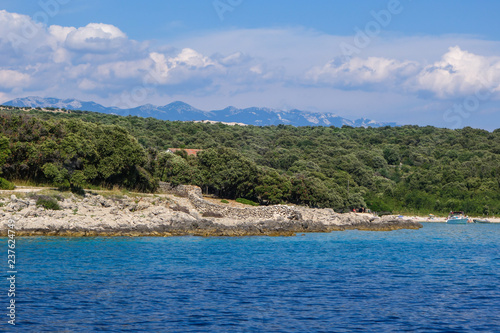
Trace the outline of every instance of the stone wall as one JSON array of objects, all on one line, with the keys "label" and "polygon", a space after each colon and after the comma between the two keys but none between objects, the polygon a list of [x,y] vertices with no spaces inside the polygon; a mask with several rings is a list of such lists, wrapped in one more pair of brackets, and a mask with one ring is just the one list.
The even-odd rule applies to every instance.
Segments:
[{"label": "stone wall", "polygon": [[228,218],[233,218],[241,220],[253,220],[274,219],[281,218],[289,220],[301,220],[302,218],[300,212],[296,209],[290,206],[282,205],[255,207],[241,208],[222,205],[209,202],[203,199],[201,189],[198,187],[195,188],[187,189],[189,191],[188,198],[195,208],[202,214],[216,214]]},{"label": "stone wall", "polygon": [[202,214],[206,214],[219,215],[223,217],[245,220],[266,219],[273,219],[280,218],[291,220],[301,220],[301,213],[296,209],[290,206],[282,205],[255,207],[241,208],[222,205],[209,202],[203,199],[202,190],[198,186],[184,185],[173,186],[169,183],[164,182],[160,182],[158,192],[160,193],[171,194],[183,197],[187,197],[196,209]]}]

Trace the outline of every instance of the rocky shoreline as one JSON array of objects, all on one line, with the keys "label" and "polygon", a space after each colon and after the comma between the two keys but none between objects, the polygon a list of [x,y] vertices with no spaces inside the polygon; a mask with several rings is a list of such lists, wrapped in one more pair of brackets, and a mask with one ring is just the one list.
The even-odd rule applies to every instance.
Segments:
[{"label": "rocky shoreline", "polygon": [[71,193],[53,194],[61,210],[49,210],[36,204],[41,195],[36,193],[13,194],[0,199],[0,236],[6,236],[8,231],[8,221],[13,219],[17,236],[59,236],[70,237],[117,236],[183,236],[187,235],[200,236],[254,236],[258,235],[279,236],[291,236],[299,233],[339,231],[352,229],[378,231],[388,231],[402,229],[418,229],[422,227],[420,223],[391,216],[379,218],[365,214],[339,214],[330,209],[317,209],[285,205],[253,207],[235,207],[225,204],[211,202],[203,198],[201,190],[196,186],[180,186],[173,188],[165,185],[161,194],[149,195],[137,194],[121,195],[88,191],[84,196],[77,196]]}]

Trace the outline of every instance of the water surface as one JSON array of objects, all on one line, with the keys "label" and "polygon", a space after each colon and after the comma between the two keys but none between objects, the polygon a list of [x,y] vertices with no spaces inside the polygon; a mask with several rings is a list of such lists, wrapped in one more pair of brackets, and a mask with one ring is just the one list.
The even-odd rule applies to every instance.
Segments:
[{"label": "water surface", "polygon": [[20,238],[17,243],[18,259],[17,328],[30,332],[88,332],[92,331],[131,332],[141,331],[160,332],[458,332],[500,332],[500,250],[500,225],[453,225],[426,222],[423,229],[386,232],[350,231],[282,237],[205,238],[191,237],[157,238]]}]

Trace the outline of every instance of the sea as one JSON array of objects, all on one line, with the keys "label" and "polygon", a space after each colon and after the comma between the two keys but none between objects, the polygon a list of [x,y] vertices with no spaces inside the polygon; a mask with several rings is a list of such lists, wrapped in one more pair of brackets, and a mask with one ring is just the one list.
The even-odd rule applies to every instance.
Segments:
[{"label": "sea", "polygon": [[[4,279],[2,296],[4,313],[0,331],[41,332],[500,332],[500,224],[449,225],[441,223],[425,223],[421,230],[402,230],[389,232],[349,231],[327,233],[302,234],[292,237],[230,237],[58,238],[44,237],[20,238],[16,240],[15,326],[8,323],[9,281]],[[3,238],[5,261],[7,261],[7,239]],[[8,269],[4,264],[4,277]]]}]

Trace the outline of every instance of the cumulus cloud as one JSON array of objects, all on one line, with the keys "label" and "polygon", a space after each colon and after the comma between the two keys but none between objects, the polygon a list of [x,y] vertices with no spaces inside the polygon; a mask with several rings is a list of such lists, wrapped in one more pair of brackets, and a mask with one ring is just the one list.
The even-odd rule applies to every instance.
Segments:
[{"label": "cumulus cloud", "polygon": [[225,65],[216,59],[202,54],[191,48],[176,49],[171,47],[154,50],[149,49],[147,42],[139,42],[129,39],[126,34],[117,27],[102,23],[91,23],[79,28],[54,25],[46,27],[33,21],[31,17],[0,10],[0,21],[0,87],[4,93],[24,91],[38,91],[44,86],[54,90],[79,92],[79,90],[98,92],[101,96],[107,92],[129,89],[145,84],[163,85],[184,84],[197,80],[209,85],[213,78],[226,73],[226,68],[233,66],[238,56],[223,58]]},{"label": "cumulus cloud", "polygon": [[62,36],[67,32],[65,43],[67,47],[71,50],[90,52],[104,52],[108,53],[113,52],[118,49],[125,46],[128,40],[126,35],[119,29],[113,25],[98,23],[91,23],[84,27],[76,29],[67,28],[63,31],[59,30],[59,35]]},{"label": "cumulus cloud", "polygon": [[24,59],[20,59],[20,55],[32,55],[35,49],[52,44],[45,32],[45,28],[40,24],[35,22],[28,16],[14,13],[10,13],[4,10],[0,10],[0,48],[2,55],[0,58],[0,65],[18,63]]},{"label": "cumulus cloud", "polygon": [[[398,102],[394,108],[398,113],[407,101],[416,104],[419,96],[430,109],[435,108],[433,103],[446,103],[452,99],[472,93],[479,87],[486,87],[494,92],[492,98],[500,97],[500,58],[495,56],[500,51],[500,43],[455,38],[403,38],[395,40],[381,38],[357,57],[348,59],[341,59],[339,44],[349,37],[330,35],[302,28],[278,29],[252,29],[220,31],[176,41],[171,45],[151,46],[148,41],[141,42],[130,39],[119,27],[103,23],[91,23],[81,27],[36,24],[30,17],[0,10],[0,96],[4,99],[30,95],[36,95],[88,99],[112,106],[118,98],[121,107],[131,107],[154,101],[160,103],[174,99],[199,102],[199,107],[224,107],[231,103],[238,106],[303,107],[327,111],[345,110],[362,112],[367,117],[367,108],[379,101],[384,112],[388,112],[386,106]],[[136,97],[122,99],[123,94]]]},{"label": "cumulus cloud", "polygon": [[150,58],[153,62],[153,65],[148,74],[148,78],[152,84],[174,84],[194,77],[205,78],[209,75],[216,75],[224,72],[224,68],[220,63],[201,54],[190,48],[184,48],[177,54],[168,58],[165,54],[154,52],[150,53]]},{"label": "cumulus cloud", "polygon": [[440,99],[451,99],[473,93],[479,89],[488,89],[494,92],[500,92],[500,57],[478,55],[464,50],[457,46],[449,48],[439,61],[426,65],[416,61],[391,59],[382,57],[352,58],[343,62],[334,60],[321,67],[314,67],[306,73],[306,79],[316,85],[330,85],[340,89],[375,89],[391,91],[407,94],[413,94],[420,91],[425,91]]},{"label": "cumulus cloud", "polygon": [[440,98],[451,98],[474,93],[477,89],[488,89],[499,92],[500,76],[500,57],[487,57],[474,54],[463,50],[459,46],[450,47],[448,52],[444,54],[441,60],[423,68],[414,80],[419,89],[430,91]]},{"label": "cumulus cloud", "polygon": [[69,34],[77,30],[75,27],[66,27],[55,25],[51,25],[48,29],[49,34],[53,36],[58,42],[64,43],[66,40]]},{"label": "cumulus cloud", "polygon": [[180,65],[186,65],[190,67],[199,68],[207,67],[216,64],[212,60],[200,54],[194,50],[189,48],[185,48],[175,57],[170,60],[174,67],[178,67]]}]

